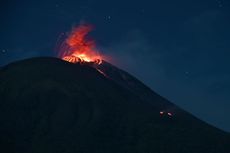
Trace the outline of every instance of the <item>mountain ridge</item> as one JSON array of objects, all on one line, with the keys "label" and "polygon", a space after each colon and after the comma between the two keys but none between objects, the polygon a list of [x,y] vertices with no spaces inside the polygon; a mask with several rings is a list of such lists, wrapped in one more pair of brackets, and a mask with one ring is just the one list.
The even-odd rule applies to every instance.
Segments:
[{"label": "mountain ridge", "polygon": [[[54,58],[43,57],[23,60],[8,65],[0,69],[0,121],[2,125],[0,128],[0,134],[4,135],[0,139],[0,144],[4,149],[11,148],[10,152],[15,152],[15,150],[23,150],[20,152],[86,152],[141,152],[145,153],[154,151],[168,153],[168,152],[211,153],[225,153],[230,150],[229,146],[230,140],[229,134],[210,125],[193,116],[154,92],[134,77],[122,70],[115,67],[104,61],[101,65],[87,64],[73,64]],[[100,71],[104,72],[108,76],[104,76]],[[172,112],[172,116],[167,115]],[[161,110],[164,114],[160,114]]]}]

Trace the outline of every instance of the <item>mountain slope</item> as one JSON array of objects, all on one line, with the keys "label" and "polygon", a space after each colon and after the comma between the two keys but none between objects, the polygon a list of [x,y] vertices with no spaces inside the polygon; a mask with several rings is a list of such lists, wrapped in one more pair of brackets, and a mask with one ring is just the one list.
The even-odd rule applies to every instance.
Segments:
[{"label": "mountain slope", "polygon": [[82,153],[160,153],[225,153],[230,151],[230,135],[209,125],[198,119],[169,102],[152,91],[139,81],[127,73],[105,62],[101,65],[85,64],[73,64],[54,58],[34,58],[13,63],[4,67],[0,71],[0,148],[0,152],[10,153],[15,152],[30,153],[73,153],[77,152]]}]

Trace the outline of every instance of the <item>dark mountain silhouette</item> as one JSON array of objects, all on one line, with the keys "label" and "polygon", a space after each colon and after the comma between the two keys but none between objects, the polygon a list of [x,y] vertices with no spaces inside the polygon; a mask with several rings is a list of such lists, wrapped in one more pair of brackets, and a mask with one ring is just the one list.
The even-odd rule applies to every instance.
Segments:
[{"label": "dark mountain silhouette", "polygon": [[54,58],[34,58],[13,63],[1,68],[0,73],[0,152],[3,153],[230,153],[230,135],[200,120],[171,103],[154,92],[132,76],[108,63],[104,62],[100,65],[88,64],[73,64]]}]

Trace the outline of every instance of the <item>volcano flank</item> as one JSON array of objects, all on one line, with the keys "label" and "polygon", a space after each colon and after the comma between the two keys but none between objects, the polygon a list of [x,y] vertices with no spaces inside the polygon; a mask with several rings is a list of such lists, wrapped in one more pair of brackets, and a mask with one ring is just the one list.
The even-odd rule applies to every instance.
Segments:
[{"label": "volcano flank", "polygon": [[88,63],[71,63],[58,59],[45,57],[43,58],[34,58],[12,63],[0,69],[0,152],[3,153],[230,153],[230,135],[200,120],[157,94],[135,78],[129,74],[104,61],[100,64]]}]

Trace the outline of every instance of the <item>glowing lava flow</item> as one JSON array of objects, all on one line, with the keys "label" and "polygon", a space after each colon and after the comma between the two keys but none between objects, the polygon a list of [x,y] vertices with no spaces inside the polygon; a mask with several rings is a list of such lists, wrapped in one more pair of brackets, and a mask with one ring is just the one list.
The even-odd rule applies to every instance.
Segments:
[{"label": "glowing lava flow", "polygon": [[92,30],[92,26],[88,25],[81,25],[73,29],[67,39],[66,39],[62,45],[60,53],[60,56],[63,60],[74,63],[86,63],[92,62],[97,64],[101,64],[102,60],[102,59],[98,52],[95,48],[95,42],[86,38],[87,34]]}]

